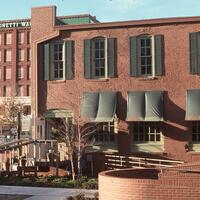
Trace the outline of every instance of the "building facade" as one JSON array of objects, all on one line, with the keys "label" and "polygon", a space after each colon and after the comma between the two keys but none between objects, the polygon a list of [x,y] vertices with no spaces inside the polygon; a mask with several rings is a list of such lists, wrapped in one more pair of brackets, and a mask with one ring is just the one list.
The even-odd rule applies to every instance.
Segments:
[{"label": "building facade", "polygon": [[[199,87],[199,59],[197,54],[199,46],[198,42],[199,38],[200,18],[198,17],[145,20],[124,22],[99,23],[76,25],[56,25],[55,7],[47,7],[45,8],[33,8],[32,13],[32,59],[32,74],[35,74],[32,83],[32,97],[35,109],[35,116],[45,116],[45,112],[57,113],[57,117],[72,113],[75,119],[81,112],[81,120],[103,123],[104,131],[97,133],[95,137],[96,145],[94,144],[92,150],[102,152],[113,152],[121,154],[149,154],[153,156],[158,155],[188,161],[199,159]],[[44,17],[48,18],[44,23],[37,20]]]},{"label": "building facade", "polygon": [[[187,161],[200,160],[199,148],[200,144],[200,82],[199,75],[200,71],[198,54],[199,44],[200,17],[173,18],[131,21],[123,22],[99,23],[95,18],[90,16],[57,17],[55,6],[33,8],[31,18],[31,29],[27,27],[24,38],[25,44],[17,46],[15,40],[15,47],[19,55],[14,51],[12,55],[16,58],[23,57],[21,51],[26,48],[24,55],[25,64],[15,59],[15,66],[21,66],[15,69],[11,84],[16,84],[16,71],[23,70],[26,75],[30,64],[27,53],[31,47],[31,85],[32,139],[48,139],[51,128],[47,122],[47,118],[63,118],[75,120],[80,119],[82,123],[97,123],[102,126],[93,136],[95,142],[88,152],[100,152],[94,156],[94,164],[98,170],[103,169],[104,163],[102,159],[104,153],[112,153],[128,155],[156,156]],[[26,95],[30,82],[25,75],[25,80],[20,80],[18,84],[23,87]],[[9,57],[9,51],[2,46],[1,58]],[[31,30],[31,43],[29,44],[27,38]],[[5,41],[6,33],[3,34],[1,41]],[[6,81],[2,81],[2,92]],[[18,36],[18,41],[22,40],[23,36]],[[15,39],[18,32],[14,29]],[[23,32],[24,28],[20,28],[19,33]]]}]

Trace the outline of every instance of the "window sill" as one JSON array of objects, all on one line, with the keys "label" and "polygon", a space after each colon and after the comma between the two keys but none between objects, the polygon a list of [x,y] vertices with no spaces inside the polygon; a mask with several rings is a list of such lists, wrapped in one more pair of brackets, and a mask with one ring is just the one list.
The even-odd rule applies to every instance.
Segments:
[{"label": "window sill", "polygon": [[51,83],[49,84],[54,84],[65,83],[67,81],[65,80],[48,80],[47,82]]},{"label": "window sill", "polygon": [[109,78],[99,78],[95,79],[96,78],[92,79],[85,79],[89,82],[108,82],[109,80]]},{"label": "window sill", "polygon": [[138,80],[141,81],[145,81],[154,80],[158,80],[158,77],[148,76],[146,77],[139,77]]}]

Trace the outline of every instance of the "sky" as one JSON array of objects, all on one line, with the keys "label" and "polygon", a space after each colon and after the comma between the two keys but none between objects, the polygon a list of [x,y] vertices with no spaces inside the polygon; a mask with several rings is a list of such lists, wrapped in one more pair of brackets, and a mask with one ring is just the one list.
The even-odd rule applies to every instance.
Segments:
[{"label": "sky", "polygon": [[51,5],[57,5],[57,16],[69,15],[80,14],[90,14],[97,17],[98,20],[102,22],[115,21],[137,20],[140,19],[161,18],[170,17],[197,16],[200,16],[200,0],[1,0],[0,20],[4,20],[26,18],[30,18],[31,14],[31,7]]}]

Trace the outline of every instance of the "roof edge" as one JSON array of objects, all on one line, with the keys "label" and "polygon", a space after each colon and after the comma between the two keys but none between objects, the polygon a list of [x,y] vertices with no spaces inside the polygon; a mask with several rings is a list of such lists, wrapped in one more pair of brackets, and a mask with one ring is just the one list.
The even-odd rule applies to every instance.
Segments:
[{"label": "roof edge", "polygon": [[111,22],[107,22],[88,24],[69,25],[55,26],[60,30],[72,30],[85,29],[104,28],[113,28],[122,27],[137,26],[152,25],[173,24],[192,23],[200,22],[200,16],[193,16],[191,17],[182,17],[164,18],[148,19],[138,20],[120,21]]}]

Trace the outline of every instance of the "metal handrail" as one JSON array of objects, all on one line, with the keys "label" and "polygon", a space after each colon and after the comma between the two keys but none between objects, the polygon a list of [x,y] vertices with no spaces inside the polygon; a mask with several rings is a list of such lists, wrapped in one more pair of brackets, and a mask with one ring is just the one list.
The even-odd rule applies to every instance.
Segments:
[{"label": "metal handrail", "polygon": [[[159,159],[149,158],[140,157],[128,156],[114,155],[110,154],[105,154],[105,157],[107,157],[108,162],[105,163],[107,164],[105,165],[110,166],[114,165],[113,161],[114,163],[115,161],[115,167],[117,163],[121,167],[126,167],[125,164],[127,163],[128,165],[132,167],[136,167],[136,165],[139,167],[149,166],[160,167],[171,167],[175,164],[180,164],[184,163],[184,161],[176,160]],[[156,162],[158,163],[155,163]]]}]

